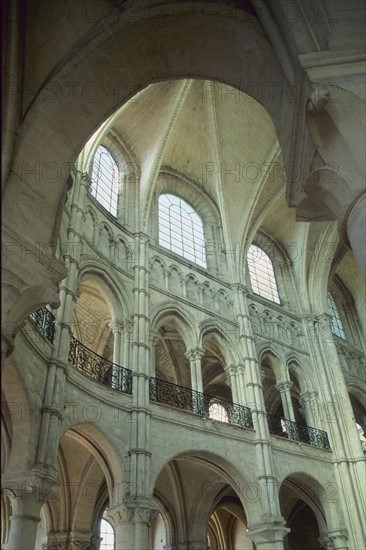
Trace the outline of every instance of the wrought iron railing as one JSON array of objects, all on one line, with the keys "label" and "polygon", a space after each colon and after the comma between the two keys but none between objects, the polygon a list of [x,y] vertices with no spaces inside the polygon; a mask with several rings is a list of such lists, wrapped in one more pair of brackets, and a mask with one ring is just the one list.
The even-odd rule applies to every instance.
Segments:
[{"label": "wrought iron railing", "polygon": [[114,363],[97,354],[85,346],[71,335],[68,360],[76,368],[86,374],[93,379],[105,385],[123,393],[132,394],[132,371]]},{"label": "wrought iron railing", "polygon": [[55,318],[53,314],[44,306],[31,314],[30,317],[35,324],[38,330],[42,337],[48,341],[53,345],[55,333]]},{"label": "wrought iron railing", "polygon": [[211,403],[216,403],[224,407],[227,415],[227,422],[238,425],[242,427],[253,428],[253,424],[251,412],[248,407],[218,399],[213,399],[212,396],[156,378],[150,378],[150,386],[149,393],[151,401],[172,406],[179,409],[194,412],[203,416],[209,416],[209,411]]},{"label": "wrought iron railing", "polygon": [[161,379],[151,377],[150,382],[149,391],[150,401],[166,404],[178,409],[196,412],[201,415],[205,414],[205,409],[209,402],[205,403],[204,398],[205,398],[204,394],[179,385],[174,384]]},{"label": "wrought iron railing", "polygon": [[327,432],[305,425],[297,423],[288,419],[281,417],[268,414],[267,415],[269,431],[271,434],[281,436],[289,439],[325,449],[330,449],[330,447]]}]

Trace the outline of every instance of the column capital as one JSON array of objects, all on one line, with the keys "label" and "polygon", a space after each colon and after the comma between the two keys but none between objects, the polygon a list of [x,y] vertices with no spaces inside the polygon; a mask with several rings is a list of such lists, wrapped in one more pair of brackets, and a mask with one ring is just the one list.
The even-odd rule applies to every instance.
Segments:
[{"label": "column capital", "polygon": [[300,393],[300,400],[308,401],[314,398],[317,398],[319,394],[316,391],[312,390],[307,390]]},{"label": "column capital", "polygon": [[115,526],[119,524],[136,524],[141,523],[149,526],[160,510],[145,503],[140,504],[133,502],[125,502],[109,509],[108,514]]},{"label": "column capital", "polygon": [[88,189],[90,186],[92,182],[91,176],[86,172],[77,171],[77,172],[80,176],[80,184],[85,186]]},{"label": "column capital", "polygon": [[206,351],[205,349],[198,347],[194,348],[192,348],[188,349],[185,353],[185,355],[189,361],[198,360],[196,359],[201,359],[204,355]]},{"label": "column capital", "polygon": [[58,489],[60,484],[57,471],[54,467],[47,464],[40,463],[35,465],[31,471],[27,472],[17,472],[8,474],[3,476],[1,486],[3,491],[7,491],[10,497],[21,498],[37,500],[43,501],[47,499],[56,497],[58,493]]},{"label": "column capital", "polygon": [[225,366],[224,370],[230,375],[234,375],[236,371],[237,366],[233,363],[229,363],[229,364]]},{"label": "column capital", "polygon": [[291,390],[293,383],[291,380],[281,380],[275,384],[275,388],[281,393],[284,393]]},{"label": "column capital", "polygon": [[246,365],[243,363],[238,363],[236,366],[236,371],[239,375],[240,374],[244,375],[246,370]]},{"label": "column capital", "polygon": [[321,544],[328,550],[348,550],[349,546],[348,545],[348,533],[346,529],[338,529],[336,530],[330,530],[323,533],[318,539]]},{"label": "column capital", "polygon": [[98,550],[103,539],[94,534],[86,533],[77,533],[63,532],[59,533],[53,532],[48,534],[48,538],[47,543],[43,543],[42,550],[68,550],[71,548],[77,550]]},{"label": "column capital", "polygon": [[319,396],[317,392],[308,390],[301,393],[299,401],[301,406],[300,411],[306,418],[309,414],[308,423],[314,422],[313,414],[316,414],[316,408],[318,404],[318,398]]},{"label": "column capital", "polygon": [[283,543],[283,539],[291,530],[285,526],[285,522],[283,518],[279,516],[262,523],[251,525],[247,535],[256,545],[258,548],[261,543],[267,544],[269,549],[271,543],[273,549],[278,547],[275,545],[278,543]]},{"label": "column capital", "polygon": [[150,330],[150,334],[149,335],[150,341],[153,346],[155,346],[158,341],[159,341],[161,337],[158,331]]},{"label": "column capital", "polygon": [[146,245],[150,243],[150,236],[142,232],[135,233],[135,238],[138,238],[141,244],[142,244]]},{"label": "column capital", "polygon": [[249,291],[247,287],[244,284],[240,283],[234,283],[230,285],[230,286],[232,290],[238,292],[242,292],[244,296],[248,296],[249,295]]},{"label": "column capital", "polygon": [[113,333],[117,332],[121,333],[123,331],[124,327],[124,321],[116,320],[109,322],[109,327],[110,327]]}]

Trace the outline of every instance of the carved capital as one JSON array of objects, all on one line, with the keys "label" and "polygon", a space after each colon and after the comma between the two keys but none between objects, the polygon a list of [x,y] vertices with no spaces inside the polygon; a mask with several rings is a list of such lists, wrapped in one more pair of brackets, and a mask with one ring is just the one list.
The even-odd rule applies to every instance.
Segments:
[{"label": "carved capital", "polygon": [[158,332],[154,331],[150,331],[150,342],[152,347],[155,347],[158,342],[161,338],[161,337]]},{"label": "carved capital", "polygon": [[81,172],[80,184],[86,187],[86,189],[89,189],[90,185],[91,187],[92,180],[89,174],[85,172],[83,172],[82,174]]},{"label": "carved capital", "polygon": [[326,532],[318,539],[321,544],[328,550],[348,550],[349,546],[348,545],[348,534],[346,529],[340,529],[338,530],[334,530]]},{"label": "carved capital", "polygon": [[293,385],[293,382],[289,380],[285,380],[283,381],[279,381],[279,382],[275,384],[275,388],[281,393],[290,392]]},{"label": "carved capital", "polygon": [[112,321],[108,324],[111,329],[113,333],[122,333],[122,332],[124,328],[124,322],[122,321],[114,320],[116,321]]},{"label": "carved capital", "polygon": [[309,114],[315,114],[321,112],[325,107],[328,102],[330,97],[331,91],[330,87],[327,85],[319,85],[318,83],[314,83],[313,88],[307,103],[307,110]]},{"label": "carved capital", "polygon": [[201,359],[204,355],[206,350],[202,348],[196,347],[197,348],[192,348],[186,351],[185,355],[188,359],[189,361],[193,361]]},{"label": "carved capital", "polygon": [[138,504],[133,502],[129,502],[114,507],[109,509],[108,516],[111,517],[112,521],[115,526],[119,524],[136,524],[143,523],[149,525],[154,518],[159,512],[159,509],[149,506],[145,504]]},{"label": "carved capital", "polygon": [[314,391],[305,391],[300,394],[300,401],[301,405],[303,403],[305,404],[317,399],[318,397],[318,393]]},{"label": "carved capital", "polygon": [[35,511],[40,506],[48,499],[54,498],[58,495],[58,491],[60,483],[58,479],[58,474],[56,469],[46,464],[37,464],[30,472],[18,473],[13,476],[3,476],[2,483],[2,490],[8,494],[12,502],[13,509],[24,510],[30,509],[34,507]]}]

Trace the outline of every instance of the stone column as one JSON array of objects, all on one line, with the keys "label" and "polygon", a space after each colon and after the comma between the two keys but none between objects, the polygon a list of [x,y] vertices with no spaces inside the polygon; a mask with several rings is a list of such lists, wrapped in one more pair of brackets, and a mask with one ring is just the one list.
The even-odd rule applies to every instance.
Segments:
[{"label": "stone column", "polygon": [[11,516],[11,524],[8,543],[7,546],[7,550],[28,550],[35,547],[38,524],[40,520],[40,511],[44,502],[35,502],[32,498],[30,503],[27,498],[19,498],[11,498],[13,512]]},{"label": "stone column", "polygon": [[319,542],[328,550],[349,550],[350,547],[348,543],[348,535],[346,530],[339,529],[339,530],[328,531],[324,533],[319,538]]},{"label": "stone column", "polygon": [[198,347],[197,348],[189,349],[185,354],[188,359],[190,363],[191,383],[191,387],[193,392],[199,392],[193,394],[192,399],[193,410],[199,414],[205,414],[205,406],[203,396],[203,386],[201,366],[201,360],[206,350]]},{"label": "stone column", "polygon": [[82,236],[82,228],[87,190],[90,184],[90,180],[86,174],[75,171],[75,183],[71,205],[71,217],[68,229],[68,239],[65,256],[65,262],[68,268],[67,276],[60,286],[60,305],[56,315],[57,328],[54,342],[52,358],[48,366],[47,380],[44,395],[36,463],[42,467],[54,468],[58,450],[60,427],[62,421],[63,407],[63,392],[68,366],[68,358],[74,306],[77,298],[77,289]]},{"label": "stone column", "polygon": [[197,391],[203,393],[203,386],[201,366],[201,360],[205,353],[204,349],[197,347],[198,348],[193,348],[187,351],[185,355],[188,359],[190,363],[191,381],[192,390]]},{"label": "stone column", "polygon": [[117,365],[122,365],[123,349],[123,342],[122,335],[123,327],[120,321],[114,321],[116,322],[110,323],[110,327],[113,333],[113,363]]},{"label": "stone column", "polygon": [[152,520],[159,510],[153,508],[147,503],[140,503],[134,502],[117,505],[109,509],[108,514],[115,531],[115,548],[119,550],[141,550],[149,548],[149,528]]},{"label": "stone column", "polygon": [[301,393],[300,398],[300,402],[303,413],[306,419],[307,425],[311,427],[315,427],[316,419],[319,418],[318,393],[314,391],[306,391]]},{"label": "stone column", "polygon": [[226,383],[230,388],[231,390],[231,394],[233,403],[237,403],[241,404],[241,400],[238,396],[237,379],[236,373],[236,369],[235,365],[231,364],[230,364],[225,367],[225,371],[227,375]]},{"label": "stone column", "polygon": [[284,522],[280,517],[276,520],[270,520],[266,522],[250,526],[247,536],[255,543],[256,550],[284,550],[284,544],[283,539],[290,530],[284,526]]},{"label": "stone column", "polygon": [[122,365],[126,368],[131,368],[131,346],[133,338],[134,328],[134,322],[126,319],[123,323],[122,342],[122,348],[121,357]]},{"label": "stone column", "polygon": [[[245,368],[246,396],[248,400],[246,404],[252,411],[256,445],[255,444],[258,479],[261,497],[261,509],[262,515],[272,521],[279,522],[283,521],[281,514],[278,496],[278,481],[274,473],[273,457],[262,388],[260,370],[247,300],[247,289],[242,285],[238,284],[231,286],[236,296],[237,312],[236,316],[239,326],[239,344],[242,363]],[[273,550],[276,548],[268,546],[268,550]]]},{"label": "stone column", "polygon": [[292,402],[291,395],[291,388],[293,384],[290,380],[284,380],[286,381],[281,381],[276,384],[275,387],[280,392],[283,409],[285,418],[290,420],[294,422],[296,421]]},{"label": "stone column", "polygon": [[111,380],[112,382],[112,387],[117,388],[123,387],[123,379],[119,376],[120,372],[119,366],[122,366],[123,348],[123,343],[122,334],[123,328],[121,322],[116,321],[109,324],[112,330],[114,339],[113,340],[113,371]]},{"label": "stone column", "polygon": [[147,499],[150,492],[150,464],[151,460],[150,443],[149,379],[150,345],[149,293],[149,240],[146,234],[138,233],[135,237],[135,253],[133,300],[133,329],[130,367],[133,375],[133,405],[131,412],[137,420],[130,423],[129,478],[130,486],[134,492],[133,497]]},{"label": "stone column", "polygon": [[[331,317],[328,313],[317,316],[307,315],[309,349],[311,353],[311,359],[316,368],[319,379],[319,392],[321,413],[320,420],[315,426],[327,431],[333,455],[333,461],[337,486],[339,493],[339,514],[344,517],[345,526],[348,530],[349,544],[350,548],[361,548],[364,544],[364,519],[366,515],[365,503],[359,497],[357,488],[366,486],[365,461],[354,424],[353,413],[343,375],[331,328]],[[334,525],[339,519],[334,521]]]},{"label": "stone column", "polygon": [[150,335],[150,375],[151,377],[155,377],[156,373],[155,372],[155,351],[156,345],[159,340],[159,336],[157,332],[151,330]]},{"label": "stone column", "polygon": [[40,520],[40,512],[43,505],[48,498],[55,497],[57,494],[58,483],[56,477],[44,476],[42,472],[37,472],[35,469],[30,472],[28,476],[22,476],[15,480],[3,479],[3,484],[4,490],[10,498],[12,511],[8,543],[7,544],[7,550],[29,550],[35,548],[38,524]]}]

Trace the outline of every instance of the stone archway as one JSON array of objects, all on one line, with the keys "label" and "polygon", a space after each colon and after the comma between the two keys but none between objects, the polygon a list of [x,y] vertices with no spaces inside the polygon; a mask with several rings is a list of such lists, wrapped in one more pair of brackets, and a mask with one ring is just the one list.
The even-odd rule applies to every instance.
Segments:
[{"label": "stone archway", "polygon": [[[258,100],[272,117],[285,158],[289,155],[291,121],[294,103],[288,102],[283,92],[286,82],[277,59],[268,42],[259,23],[252,14],[243,10],[239,18],[231,18],[229,13],[222,13],[219,3],[212,9],[205,3],[178,3],[151,8],[143,7],[119,12],[102,14],[98,26],[87,30],[80,40],[77,53],[73,50],[66,52],[62,40],[58,50],[64,52],[44,78],[43,84],[28,102],[19,127],[10,170],[4,194],[4,238],[6,242],[7,270],[6,281],[18,280],[15,288],[7,293],[6,312],[9,318],[9,325],[5,335],[8,351],[23,315],[10,315],[16,304],[21,308],[24,301],[18,296],[31,289],[32,300],[27,299],[27,311],[35,310],[46,303],[57,303],[57,284],[65,275],[64,265],[55,256],[61,213],[67,191],[66,183],[72,166],[86,141],[106,119],[137,92],[152,82],[181,78],[204,78],[224,84],[217,93],[225,93],[225,84],[233,86]],[[103,100],[91,100],[86,92],[92,86],[98,90],[104,89]],[[50,101],[49,92],[53,89],[61,90],[59,101]],[[273,94],[267,85],[275,82],[282,93]],[[22,265],[21,256],[28,255],[27,269]],[[68,30],[70,42],[74,39],[72,24]],[[28,229],[26,237],[22,230],[25,225]],[[70,83],[74,83],[70,99]],[[33,30],[29,21],[29,36]],[[27,86],[32,84],[28,74]],[[52,35],[52,21],[48,31]],[[160,21],[164,14],[164,26]]]},{"label": "stone archway", "polygon": [[[211,545],[218,541],[219,533],[226,538],[225,544],[232,545],[232,538],[239,535],[232,532],[236,518],[248,525],[247,516],[254,523],[260,517],[258,497],[255,493],[258,488],[256,483],[251,483],[237,476],[234,467],[220,457],[207,452],[191,451],[172,458],[163,468],[155,481],[154,492],[162,498],[171,518],[171,540],[167,541],[170,545],[187,545],[188,548],[207,549],[209,540]],[[230,520],[224,535],[222,535],[222,529],[230,515]],[[248,539],[248,548],[252,547],[251,539]]]}]

